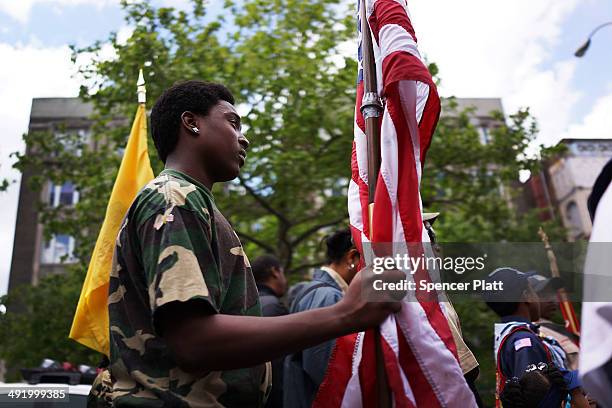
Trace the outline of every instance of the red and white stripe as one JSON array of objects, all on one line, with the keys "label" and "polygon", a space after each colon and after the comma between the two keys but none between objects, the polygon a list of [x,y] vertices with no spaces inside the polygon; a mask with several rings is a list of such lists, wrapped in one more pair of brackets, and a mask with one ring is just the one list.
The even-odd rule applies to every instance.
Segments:
[{"label": "red and white stripe", "polygon": [[[368,21],[372,34],[377,65],[378,88],[385,101],[381,124],[381,165],[376,187],[373,225],[377,226],[372,237],[369,230],[368,209],[367,144],[363,117],[360,110],[363,93],[363,81],[359,81],[357,88],[354,139],[351,164],[352,172],[348,196],[348,205],[351,227],[356,245],[362,254],[365,243],[394,243],[394,253],[409,251],[412,257],[428,249],[429,238],[422,225],[422,203],[419,189],[424,160],[440,114],[440,103],[435,84],[420,56],[406,0],[367,0]],[[403,302],[401,311],[384,322],[380,327],[385,367],[395,407],[463,407],[476,406],[473,395],[466,382],[458,362],[456,348],[446,319],[437,301],[417,291],[415,300]],[[324,380],[313,406],[338,408],[377,407],[375,380],[376,371],[374,330],[338,339]],[[407,276],[415,281],[430,280],[429,271],[421,269]]]}]

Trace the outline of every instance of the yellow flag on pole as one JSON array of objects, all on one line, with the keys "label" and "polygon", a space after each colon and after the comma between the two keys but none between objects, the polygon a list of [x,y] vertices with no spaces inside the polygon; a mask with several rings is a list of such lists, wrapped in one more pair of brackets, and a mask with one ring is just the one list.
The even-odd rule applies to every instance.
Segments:
[{"label": "yellow flag on pole", "polygon": [[139,104],[127,144],[106,210],[106,214],[92,255],[73,321],[69,337],[86,346],[109,356],[109,322],[107,302],[111,266],[116,237],[124,217],[137,194],[154,176],[150,163],[147,146],[147,123],[145,107],[144,82],[141,70],[138,82]]}]

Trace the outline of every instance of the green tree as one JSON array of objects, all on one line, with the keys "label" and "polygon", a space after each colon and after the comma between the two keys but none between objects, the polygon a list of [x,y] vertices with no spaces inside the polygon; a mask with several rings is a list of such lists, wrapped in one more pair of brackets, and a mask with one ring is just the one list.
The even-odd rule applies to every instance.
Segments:
[{"label": "green tree", "polygon": [[[564,232],[556,220],[544,222],[539,220],[540,210],[534,210],[522,213],[517,210],[517,197],[523,193],[519,185],[519,171],[537,172],[540,168],[541,158],[527,156],[526,152],[533,143],[538,131],[536,122],[527,109],[520,110],[507,118],[500,112],[491,112],[495,125],[488,129],[488,143],[483,143],[477,128],[473,123],[473,107],[460,112],[453,97],[444,102],[445,114],[441,119],[429,150],[422,183],[423,204],[426,209],[443,213],[435,227],[442,240],[448,242],[531,242],[539,240],[537,233],[539,225],[544,225],[552,240],[563,240]],[[552,150],[545,150],[546,154],[552,154]]]},{"label": "green tree", "polygon": [[18,368],[36,367],[47,357],[61,362],[66,361],[95,366],[100,360],[100,356],[84,347],[75,347],[75,342],[67,338],[67,334],[72,322],[72,318],[82,285],[83,274],[72,270],[65,274],[46,276],[40,280],[36,286],[21,286],[0,298],[0,304],[6,307],[5,313],[0,315],[0,330],[2,334],[0,342],[0,359],[4,359],[10,372],[7,381],[19,381]]},{"label": "green tree", "polygon": [[6,179],[7,178],[4,178],[0,179],[0,193],[2,193],[6,191],[10,186],[16,182],[16,180]]}]

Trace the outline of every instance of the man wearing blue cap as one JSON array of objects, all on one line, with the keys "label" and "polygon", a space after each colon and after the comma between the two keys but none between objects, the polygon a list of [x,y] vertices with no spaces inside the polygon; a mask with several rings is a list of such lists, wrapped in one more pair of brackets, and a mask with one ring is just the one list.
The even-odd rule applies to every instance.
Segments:
[{"label": "man wearing blue cap", "polygon": [[487,304],[501,319],[501,323],[495,323],[495,341],[494,345],[496,365],[496,397],[498,401],[508,379],[516,377],[520,378],[525,371],[534,364],[545,363],[555,365],[565,372],[564,353],[561,347],[553,340],[545,342],[539,334],[539,326],[531,323],[540,318],[539,300],[530,283],[529,277],[536,273],[525,273],[512,268],[505,267],[496,269],[487,276],[486,283],[501,282],[503,290],[486,292],[484,296]]}]

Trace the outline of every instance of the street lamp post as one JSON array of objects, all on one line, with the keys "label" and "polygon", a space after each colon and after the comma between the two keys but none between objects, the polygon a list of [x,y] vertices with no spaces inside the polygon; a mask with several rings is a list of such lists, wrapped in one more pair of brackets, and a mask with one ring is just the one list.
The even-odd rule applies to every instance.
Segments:
[{"label": "street lamp post", "polygon": [[598,26],[590,33],[586,42],[576,51],[574,55],[579,58],[584,56],[591,44],[591,40],[595,33],[596,33],[601,29],[607,26],[608,26],[612,25],[612,21],[601,24],[601,25]]}]

